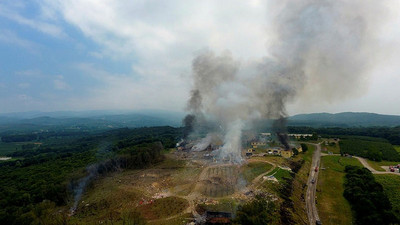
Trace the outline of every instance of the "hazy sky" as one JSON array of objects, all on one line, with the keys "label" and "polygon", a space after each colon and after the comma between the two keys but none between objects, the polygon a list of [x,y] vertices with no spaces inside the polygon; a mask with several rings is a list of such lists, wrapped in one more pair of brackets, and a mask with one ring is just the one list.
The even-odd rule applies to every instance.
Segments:
[{"label": "hazy sky", "polygon": [[[276,9],[272,8],[268,1],[249,0],[225,1],[207,1],[97,0],[0,0],[0,112],[28,111],[35,110],[45,111],[103,109],[163,109],[175,111],[183,111],[192,85],[191,76],[191,62],[198,52],[205,49],[211,49],[218,53],[227,50],[244,64],[249,61],[256,60],[268,55],[267,49],[273,37],[271,30],[271,16]],[[318,112],[363,111],[391,114],[400,114],[400,0],[389,0],[384,3],[387,7],[382,15],[374,15],[373,20],[381,27],[375,37],[382,51],[376,53],[384,56],[372,62],[371,70],[365,76],[366,81],[361,85],[366,85],[358,95],[334,102],[324,102],[309,100],[303,98],[289,105],[289,113]],[[366,5],[375,1],[365,1]]]}]

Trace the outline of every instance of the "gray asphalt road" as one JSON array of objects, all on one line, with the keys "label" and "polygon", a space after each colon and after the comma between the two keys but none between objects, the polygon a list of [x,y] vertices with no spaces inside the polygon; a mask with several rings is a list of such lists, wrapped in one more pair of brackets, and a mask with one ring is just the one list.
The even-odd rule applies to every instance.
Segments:
[{"label": "gray asphalt road", "polygon": [[[310,172],[308,180],[308,184],[306,194],[306,206],[308,217],[309,222],[311,225],[315,225],[317,220],[319,220],[318,212],[317,211],[315,199],[316,195],[316,189],[318,178],[318,174],[320,170],[320,169],[321,148],[320,144],[312,144],[316,146],[316,148],[312,158],[312,165],[310,169]],[[318,167],[318,171],[316,173],[315,171],[315,167]],[[314,180],[314,182],[311,181]]]}]

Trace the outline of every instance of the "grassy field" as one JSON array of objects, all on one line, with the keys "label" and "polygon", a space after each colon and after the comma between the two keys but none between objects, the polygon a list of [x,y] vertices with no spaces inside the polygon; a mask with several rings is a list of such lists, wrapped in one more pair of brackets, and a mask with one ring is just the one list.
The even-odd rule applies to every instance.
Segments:
[{"label": "grassy field", "polygon": [[147,222],[148,225],[184,225],[188,224],[191,220],[192,215],[191,213],[188,213],[180,215],[179,216],[164,220],[156,220]]},{"label": "grassy field", "polygon": [[328,152],[332,152],[334,154],[340,154],[340,149],[339,144],[335,144],[334,146],[326,145],[324,144],[326,143],[322,143],[321,145],[321,149],[324,153],[326,149],[326,153]]},{"label": "grassy field", "polygon": [[121,184],[120,181],[125,182],[124,176],[130,176],[132,172],[125,172],[121,174],[115,174],[95,182],[85,195],[79,203],[76,213],[71,219],[72,224],[90,224],[96,221],[100,221],[115,220],[119,217],[121,213],[135,207],[144,195],[144,193],[137,189],[128,185]]},{"label": "grassy field", "polygon": [[291,176],[289,171],[282,169],[278,167],[274,169],[274,170],[267,174],[268,176],[273,175],[280,183],[283,179],[284,178],[289,178]]},{"label": "grassy field", "polygon": [[246,181],[250,183],[252,180],[261,174],[266,172],[272,168],[273,167],[271,164],[263,162],[250,162],[242,167],[242,173],[243,177]]},{"label": "grassy field", "polygon": [[153,220],[170,217],[177,214],[182,212],[188,207],[188,203],[187,200],[177,197],[165,197],[167,198],[156,199],[153,203],[140,206],[138,209],[145,218],[149,220]]},{"label": "grassy field", "polygon": [[277,165],[287,165],[288,159],[281,157],[282,156],[266,155],[268,156],[258,157],[252,157],[251,160],[253,160],[264,161],[273,163]]},{"label": "grassy field", "polygon": [[25,143],[10,143],[0,142],[0,156],[4,156],[8,154],[12,153],[16,151],[21,150],[21,146]]},{"label": "grassy field", "polygon": [[207,211],[215,211],[232,212],[234,213],[236,209],[239,204],[240,200],[233,198],[223,198],[218,200],[218,204],[211,204],[207,205],[205,204],[200,204],[197,206],[198,212]]},{"label": "grassy field", "polygon": [[3,142],[0,141],[0,156],[4,156],[8,154],[10,154],[14,152],[22,150],[22,147],[23,145],[34,144],[35,147],[37,147],[42,143],[28,142],[13,142],[9,143]]},{"label": "grassy field", "polygon": [[321,160],[321,167],[326,169],[321,170],[319,175],[317,189],[317,206],[320,218],[323,224],[352,224],[352,214],[350,205],[347,201],[343,196],[344,186],[343,188],[344,176],[344,169],[346,165],[351,165],[362,166],[358,160],[354,158],[348,158],[337,156],[324,156]]},{"label": "grassy field", "polygon": [[384,190],[390,201],[392,205],[394,211],[396,215],[400,215],[400,176],[388,174],[384,174],[386,175],[374,175],[377,182],[378,182],[383,186]]}]

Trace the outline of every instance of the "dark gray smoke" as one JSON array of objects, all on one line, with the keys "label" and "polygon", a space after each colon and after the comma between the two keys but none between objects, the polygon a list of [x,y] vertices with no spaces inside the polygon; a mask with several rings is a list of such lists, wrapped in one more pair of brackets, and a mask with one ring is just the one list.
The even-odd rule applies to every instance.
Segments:
[{"label": "dark gray smoke", "polygon": [[284,146],[289,149],[285,121],[287,104],[296,101],[330,101],[339,100],[362,93],[366,86],[368,72],[372,67],[374,59],[376,27],[380,25],[374,16],[381,15],[383,4],[377,1],[313,0],[302,0],[296,1],[283,0],[270,2],[269,7],[273,29],[267,34],[274,38],[268,49],[267,57],[239,68],[238,62],[228,53],[217,56],[210,51],[201,52],[192,62],[194,86],[188,109],[191,114],[202,114],[208,119],[213,119],[223,127],[222,131],[225,136],[223,151],[240,155],[241,131],[251,120],[262,118],[275,119],[274,128]]},{"label": "dark gray smoke", "polygon": [[186,140],[188,138],[189,134],[193,132],[196,120],[195,115],[191,114],[188,114],[183,120],[184,127],[183,132],[183,139]]},{"label": "dark gray smoke", "polygon": [[202,103],[202,98],[199,90],[197,89],[191,91],[191,97],[188,103],[188,104],[187,108],[191,111],[195,113],[201,113]]},{"label": "dark gray smoke", "polygon": [[189,100],[187,106],[187,111],[188,109],[191,113],[186,116],[183,120],[184,129],[183,134],[183,138],[185,141],[188,137],[190,133],[192,133],[195,127],[196,123],[196,121],[203,118],[201,109],[202,107],[202,99],[199,89],[194,89],[196,90],[192,90],[190,99]]},{"label": "dark gray smoke", "polygon": [[287,120],[286,117],[282,116],[280,118],[275,120],[272,127],[274,132],[275,132],[280,142],[285,148],[285,150],[289,150],[290,148],[289,142],[289,138],[287,134],[286,124]]}]

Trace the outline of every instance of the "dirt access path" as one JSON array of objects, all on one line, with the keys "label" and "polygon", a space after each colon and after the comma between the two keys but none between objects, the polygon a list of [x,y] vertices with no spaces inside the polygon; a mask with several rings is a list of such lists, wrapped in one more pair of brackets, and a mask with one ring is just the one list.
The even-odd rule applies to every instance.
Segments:
[{"label": "dirt access path", "polygon": [[269,170],[261,174],[252,180],[252,183],[251,188],[254,188],[257,184],[262,183],[262,177],[266,175],[271,172],[277,167],[276,164],[265,160],[254,159],[250,159],[250,160],[247,161],[250,162],[263,162],[271,164],[273,167]]}]

